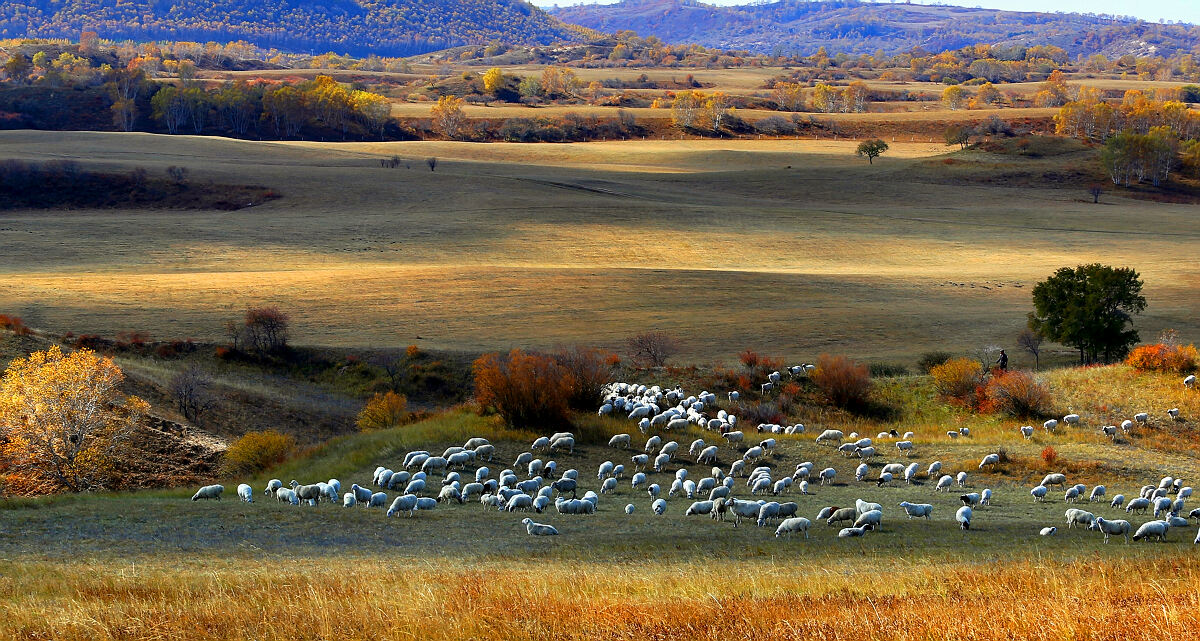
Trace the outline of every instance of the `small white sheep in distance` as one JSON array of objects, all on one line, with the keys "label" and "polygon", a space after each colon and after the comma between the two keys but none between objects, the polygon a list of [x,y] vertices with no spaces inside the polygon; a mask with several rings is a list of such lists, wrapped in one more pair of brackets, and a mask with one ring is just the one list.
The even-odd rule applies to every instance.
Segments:
[{"label": "small white sheep in distance", "polygon": [[1167,414],[1174,420],[1179,420],[1180,409],[1176,408],[1172,408],[1167,410]]},{"label": "small white sheep in distance", "polygon": [[914,462],[904,470],[904,480],[911,485],[915,480],[919,469],[919,463]]},{"label": "small white sheep in distance", "polygon": [[1170,527],[1168,522],[1159,520],[1154,520],[1146,523],[1139,527],[1133,537],[1134,542],[1144,539],[1155,538],[1162,542],[1166,542],[1166,536]]},{"label": "small white sheep in distance", "polygon": [[981,495],[978,493],[969,493],[960,495],[960,501],[962,501],[964,505],[975,506],[979,504],[981,500]]},{"label": "small white sheep in distance", "polygon": [[897,441],[895,444],[898,450],[903,453],[907,455],[911,455],[914,445],[912,441],[908,440]]},{"label": "small white sheep in distance", "polygon": [[978,467],[979,469],[983,469],[984,467],[997,465],[1000,461],[999,454],[993,453],[985,456],[982,460]]},{"label": "small white sheep in distance", "polygon": [[635,505],[631,503],[625,506],[624,511],[626,515],[632,515],[635,511]]},{"label": "small white sheep in distance", "polygon": [[685,516],[694,515],[709,515],[712,511],[714,505],[712,501],[696,501],[691,504],[685,512]]},{"label": "small white sheep in distance", "polygon": [[1089,502],[1095,502],[1099,500],[1103,499],[1106,493],[1106,487],[1103,485],[1098,485],[1094,487],[1089,496]]},{"label": "small white sheep in distance", "polygon": [[985,488],[981,493],[981,499],[980,501],[981,505],[991,505],[992,491],[991,489]]},{"label": "small white sheep in distance", "polygon": [[963,427],[958,430],[960,435],[964,436],[965,437],[970,437],[970,428],[966,427]]},{"label": "small white sheep in distance", "polygon": [[191,498],[192,501],[197,501],[201,499],[208,500],[219,500],[224,489],[222,485],[209,485],[200,488]]},{"label": "small white sheep in distance", "polygon": [[799,532],[803,533],[805,539],[809,539],[808,532],[811,526],[811,520],[801,517],[794,517],[786,519],[780,523],[775,533],[776,538],[786,535],[790,536],[793,534]]},{"label": "small white sheep in distance", "polygon": [[1089,526],[1094,522],[1095,516],[1091,513],[1080,509],[1072,508],[1065,511],[1065,516],[1068,528],[1073,528],[1077,525]]},{"label": "small white sheep in distance", "polygon": [[405,494],[395,499],[387,511],[385,516],[390,517],[394,515],[398,515],[402,512],[407,512],[410,518],[418,508],[418,497],[412,494]]},{"label": "small white sheep in distance", "polygon": [[274,495],[276,490],[282,488],[282,484],[281,480],[277,479],[271,479],[268,483],[264,491],[264,495]]},{"label": "small white sheep in distance", "polygon": [[838,534],[838,538],[856,538],[865,536],[865,533],[871,530],[873,527],[868,524],[861,528],[851,527],[841,529]]},{"label": "small white sheep in distance", "polygon": [[826,485],[827,481],[831,486],[836,476],[836,470],[831,467],[823,469],[819,473],[820,485]]},{"label": "small white sheep in distance", "polygon": [[382,508],[386,502],[387,496],[384,492],[378,492],[373,494],[372,495],[367,506],[369,508],[378,507]]},{"label": "small white sheep in distance", "polygon": [[899,504],[905,511],[909,519],[916,517],[919,518],[931,519],[933,507],[931,504],[916,504],[904,501]]},{"label": "small white sheep in distance", "polygon": [[962,530],[969,530],[973,514],[972,508],[967,506],[962,506],[956,513],[955,520],[959,523]]},{"label": "small white sheep in distance", "polygon": [[816,443],[826,442],[827,441],[836,444],[840,443],[845,439],[843,432],[839,430],[827,429],[817,436],[815,440]]},{"label": "small white sheep in distance", "polygon": [[651,508],[654,514],[661,516],[665,513],[667,504],[665,500],[661,498],[655,500],[652,504]]},{"label": "small white sheep in distance", "polygon": [[1080,421],[1080,415],[1073,413],[1064,416],[1062,422],[1068,425],[1077,425]]},{"label": "small white sheep in distance", "polygon": [[661,487],[657,484],[652,484],[647,487],[647,491],[650,497],[654,498],[659,496],[661,492]]},{"label": "small white sheep in distance", "polygon": [[945,491],[948,493],[954,482],[954,478],[948,475],[943,475],[938,480],[935,487],[935,491]]},{"label": "small white sheep in distance", "polygon": [[755,446],[748,449],[743,455],[743,460],[748,461],[761,459],[764,454],[764,449],[759,446]]},{"label": "small white sheep in distance", "polygon": [[1045,497],[1048,493],[1048,488],[1043,485],[1039,485],[1031,489],[1030,494],[1034,498],[1035,502],[1044,502]]},{"label": "small white sheep in distance", "polygon": [[357,502],[355,496],[353,492],[346,492],[343,497],[343,507],[354,507]]},{"label": "small white sheep in distance", "polygon": [[1065,475],[1058,473],[1053,473],[1045,476],[1039,485],[1050,487],[1056,485],[1062,485],[1066,483],[1066,479]]},{"label": "small white sheep in distance", "polygon": [[617,479],[613,478],[607,478],[603,483],[601,489],[601,494],[606,494],[611,492],[615,493],[617,490]]},{"label": "small white sheep in distance", "polygon": [[1148,422],[1149,414],[1145,412],[1135,414],[1134,419],[1137,423],[1145,425]]},{"label": "small white sheep in distance", "polygon": [[741,443],[744,439],[744,433],[740,431],[730,431],[721,435],[731,447],[734,447],[736,443]]},{"label": "small white sheep in distance", "polygon": [[886,484],[891,482],[894,478],[892,474],[888,472],[882,472],[879,476],[877,482],[877,486],[881,487]]},{"label": "small white sheep in distance", "polygon": [[965,487],[967,479],[967,473],[964,471],[960,471],[956,476],[956,481],[959,487]]},{"label": "small white sheep in distance", "polygon": [[521,521],[526,527],[527,533],[532,536],[552,536],[559,535],[557,529],[550,525],[537,523],[530,518],[526,518]]},{"label": "small white sheep in distance", "polygon": [[1079,493],[1078,489],[1074,487],[1070,487],[1065,491],[1064,496],[1064,503],[1073,503],[1077,501],[1079,497]]},{"label": "small white sheep in distance", "polygon": [[279,488],[275,493],[275,497],[277,501],[289,503],[293,505],[299,505],[299,499],[294,491],[289,488]]},{"label": "small white sheep in distance", "polygon": [[1046,431],[1050,432],[1054,432],[1059,422],[1055,419],[1049,419],[1043,423],[1043,427]]},{"label": "small white sheep in distance", "polygon": [[960,433],[956,430],[950,430],[946,432],[947,437],[953,439],[957,439],[960,435]]},{"label": "small white sheep in distance", "polygon": [[1151,502],[1148,498],[1138,497],[1128,501],[1125,510],[1127,513],[1134,512],[1144,512],[1151,507]]},{"label": "small white sheep in distance", "polygon": [[1040,536],[1054,536],[1057,532],[1057,528],[1052,526],[1048,527],[1045,527],[1040,530],[1039,533]]},{"label": "small white sheep in distance", "polygon": [[1122,494],[1115,495],[1110,503],[1110,507],[1115,508],[1120,508],[1124,506],[1125,496]]},{"label": "small white sheep in distance", "polygon": [[1031,426],[1023,426],[1019,428],[1022,435],[1026,440],[1031,439],[1034,433],[1034,428]]},{"label": "small white sheep in distance", "polygon": [[251,486],[247,484],[240,484],[237,488],[237,493],[242,502],[253,503],[253,490]]},{"label": "small white sheep in distance", "polygon": [[855,480],[860,482],[865,479],[869,472],[869,467],[866,463],[862,463],[855,469]]},{"label": "small white sheep in distance", "polygon": [[1190,389],[1196,386],[1196,375],[1192,374],[1183,379],[1183,384],[1185,388]]}]

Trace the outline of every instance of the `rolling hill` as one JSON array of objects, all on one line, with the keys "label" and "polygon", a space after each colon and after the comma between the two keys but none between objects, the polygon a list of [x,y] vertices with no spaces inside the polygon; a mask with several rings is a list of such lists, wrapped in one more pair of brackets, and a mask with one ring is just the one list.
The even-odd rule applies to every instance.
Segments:
[{"label": "rolling hill", "polygon": [[564,21],[604,32],[632,30],[643,36],[654,35],[671,44],[693,43],[713,47],[757,52],[810,55],[823,46],[831,53],[872,53],[878,50],[893,53],[918,47],[934,52],[981,43],[1021,45],[1046,44],[1059,46],[1072,55],[1101,53],[1111,57],[1126,55],[1166,55],[1192,51],[1200,42],[1200,26],[1153,24],[1130,19],[1078,14],[1017,12],[963,7],[873,3],[856,0],[784,0],[767,4],[716,6],[690,0],[628,0],[612,5],[579,5],[550,9],[550,13]]},{"label": "rolling hill", "polygon": [[579,38],[569,26],[522,0],[290,0],[213,0],[207,3],[190,0],[74,0],[17,0],[0,4],[0,37],[78,37],[82,29],[94,29],[102,38],[143,40],[247,41],[260,46],[296,51],[333,51],[352,54],[409,55],[465,44],[483,44],[494,40],[515,44],[542,44]]}]

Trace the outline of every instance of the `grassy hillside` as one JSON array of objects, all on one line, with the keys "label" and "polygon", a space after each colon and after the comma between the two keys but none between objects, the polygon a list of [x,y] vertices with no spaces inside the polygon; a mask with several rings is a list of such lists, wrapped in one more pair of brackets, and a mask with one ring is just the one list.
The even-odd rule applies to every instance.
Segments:
[{"label": "grassy hillside", "polygon": [[1112,57],[1153,51],[1162,55],[1190,51],[1200,39],[1200,30],[1191,25],[1162,25],[1134,20],[1113,20],[1094,15],[1021,12],[940,5],[887,4],[849,0],[814,1],[795,0],[721,7],[692,0],[627,0],[613,4],[583,4],[552,9],[552,14],[565,21],[607,33],[631,29],[643,36],[656,36],[669,43],[695,43],[707,46],[765,53],[776,52],[810,54],[824,46],[830,53],[869,54],[879,50],[896,53],[918,47],[931,51],[954,49],[979,43],[1019,46],[1056,45],[1075,55],[1105,54]]},{"label": "grassy hillside", "polygon": [[102,38],[148,40],[169,38],[202,42],[244,40],[262,47],[276,47],[295,51],[328,50],[354,54],[409,55],[464,44],[481,44],[496,40],[512,43],[542,44],[575,38],[577,33],[539,9],[521,0],[437,0],[433,2],[412,2],[407,0],[314,2],[306,0],[278,3],[253,0],[206,2],[124,2],[65,3],[40,0],[7,1],[0,9],[0,37],[77,37],[82,29],[95,29]]}]

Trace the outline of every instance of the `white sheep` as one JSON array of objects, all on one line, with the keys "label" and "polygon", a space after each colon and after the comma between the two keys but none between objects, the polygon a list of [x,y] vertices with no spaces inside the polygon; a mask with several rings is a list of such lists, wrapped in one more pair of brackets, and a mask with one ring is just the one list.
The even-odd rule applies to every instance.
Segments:
[{"label": "white sheep", "polygon": [[837,444],[842,442],[845,438],[843,432],[839,430],[827,429],[817,436],[814,442],[819,443],[827,441]]},{"label": "white sheep", "polygon": [[860,528],[851,527],[841,529],[838,534],[838,538],[850,538],[863,537],[867,531],[869,531],[873,528],[869,524]]},{"label": "white sheep", "polygon": [[977,468],[982,469],[985,467],[998,465],[1000,461],[999,454],[993,453],[985,456]]},{"label": "white sheep", "polygon": [[903,501],[899,505],[903,508],[910,519],[916,517],[923,517],[928,520],[932,518],[931,517],[933,506],[930,504],[916,504]]},{"label": "white sheep", "polygon": [[1034,428],[1031,426],[1023,426],[1019,428],[1022,435],[1026,440],[1031,439],[1034,433]]},{"label": "white sheep", "polygon": [[377,493],[373,493],[367,505],[368,508],[378,507],[382,508],[386,502],[387,496],[384,492],[378,492]]},{"label": "white sheep", "polygon": [[1144,538],[1156,538],[1161,542],[1165,542],[1170,527],[1168,522],[1159,520],[1155,520],[1146,523],[1139,527],[1133,537],[1133,541],[1138,541]]},{"label": "white sheep", "polygon": [[939,473],[942,467],[942,463],[939,461],[934,461],[928,466],[927,471],[927,477],[932,478]]},{"label": "white sheep", "polygon": [[1040,502],[1044,501],[1044,499],[1048,492],[1048,488],[1043,485],[1039,485],[1031,489],[1030,493],[1033,497],[1036,502]]},{"label": "white sheep", "polygon": [[412,494],[405,494],[395,499],[387,511],[385,516],[389,517],[400,514],[402,512],[407,512],[409,517],[413,515],[417,509],[418,503],[418,497]]},{"label": "white sheep", "polygon": [[962,530],[969,530],[972,517],[973,517],[973,509],[967,506],[962,506],[956,513],[955,520],[959,523]]},{"label": "white sheep", "polygon": [[967,479],[967,473],[964,471],[960,471],[956,476],[956,480],[957,484],[961,487],[965,487]]},{"label": "white sheep", "polygon": [[277,479],[271,479],[268,483],[264,491],[264,495],[274,495],[276,490],[282,488],[282,484],[281,480]]},{"label": "white sheep", "polygon": [[1048,527],[1045,527],[1040,530],[1039,533],[1040,536],[1054,536],[1057,532],[1057,528],[1052,526]]},{"label": "white sheep", "polygon": [[1063,417],[1063,423],[1066,423],[1068,425],[1075,425],[1079,423],[1081,418],[1079,414],[1072,413],[1067,415]]},{"label": "white sheep", "polygon": [[780,537],[786,534],[790,537],[793,534],[799,532],[803,533],[805,539],[809,539],[808,532],[811,526],[811,520],[801,517],[794,517],[783,520],[778,527],[775,533],[775,537]]},{"label": "white sheep", "polygon": [[1150,507],[1151,503],[1149,499],[1142,497],[1138,497],[1128,501],[1125,510],[1127,513],[1134,512],[1141,512],[1143,513]]},{"label": "white sheep", "polygon": [[353,507],[356,505],[357,501],[353,492],[346,492],[343,497],[343,507]]},{"label": "white sheep", "polygon": [[1089,502],[1094,502],[1101,499],[1105,496],[1106,492],[1106,487],[1103,485],[1098,485],[1094,487],[1089,496]]},{"label": "white sheep", "polygon": [[209,485],[200,488],[191,498],[192,501],[197,501],[201,499],[208,500],[219,500],[224,489],[222,485]]},{"label": "white sheep", "polygon": [[1077,488],[1071,487],[1066,490],[1064,494],[1064,503],[1073,503],[1077,500],[1079,496],[1079,492]]},{"label": "white sheep", "polygon": [[528,518],[526,518],[521,521],[526,526],[527,534],[534,536],[550,536],[559,535],[557,529],[550,525],[537,523]]},{"label": "white sheep", "polygon": [[1135,414],[1134,419],[1137,423],[1144,425],[1148,422],[1149,414],[1145,412]]},{"label": "white sheep", "polygon": [[1062,485],[1066,483],[1066,479],[1065,475],[1058,473],[1053,473],[1045,476],[1039,485],[1050,487],[1056,485]]},{"label": "white sheep", "polygon": [[652,484],[647,487],[647,492],[651,498],[655,498],[659,496],[661,492],[661,487],[657,484]]},{"label": "white sheep", "polygon": [[277,501],[289,503],[293,505],[299,505],[299,499],[294,491],[289,488],[280,488],[275,491],[275,497]]},{"label": "white sheep", "polygon": [[1065,511],[1065,516],[1068,528],[1073,528],[1077,525],[1089,526],[1094,522],[1095,516],[1091,513],[1080,509],[1072,508]]},{"label": "white sheep", "polygon": [[1107,520],[1101,517],[1096,517],[1089,527],[1088,530],[1097,530],[1102,531],[1105,545],[1109,542],[1110,536],[1117,535],[1123,535],[1127,544],[1129,543],[1129,539],[1131,527],[1129,522],[1124,520]]},{"label": "white sheep", "polygon": [[1110,503],[1110,507],[1115,508],[1121,508],[1123,505],[1126,497],[1122,494],[1115,495]]},{"label": "white sheep", "polygon": [[980,501],[981,505],[986,505],[990,506],[992,497],[992,490],[986,487],[981,493],[981,499]]},{"label": "white sheep", "polygon": [[1167,410],[1167,414],[1174,420],[1179,420],[1179,416],[1180,410],[1177,408],[1172,408]]},{"label": "white sheep", "polygon": [[938,480],[935,487],[935,491],[944,491],[949,492],[949,490],[953,484],[954,478],[948,475],[943,475]]},{"label": "white sheep", "polygon": [[711,513],[714,505],[713,501],[696,501],[689,506],[685,512],[685,516],[692,515],[707,515]]},{"label": "white sheep", "polygon": [[855,475],[855,480],[860,482],[864,480],[869,472],[869,467],[866,463],[862,463],[856,468]]},{"label": "white sheep", "polygon": [[1049,419],[1043,423],[1043,427],[1046,431],[1050,432],[1054,432],[1058,425],[1058,421],[1054,419]]},{"label": "white sheep", "polygon": [[667,504],[665,500],[661,498],[655,500],[652,504],[651,508],[654,514],[661,516],[665,513]]},{"label": "white sheep", "polygon": [[247,484],[240,484],[237,488],[237,493],[239,497],[243,502],[252,503],[253,501],[253,490],[251,486]]},{"label": "white sheep", "polygon": [[904,480],[911,485],[915,480],[919,469],[919,463],[914,462],[904,469]]},{"label": "white sheep", "polygon": [[898,450],[903,453],[907,455],[911,455],[914,445],[912,441],[908,440],[897,441],[895,444]]},{"label": "white sheep", "polygon": [[882,518],[882,512],[879,510],[870,510],[860,515],[854,522],[854,527],[861,527],[869,525],[874,529],[880,529]]},{"label": "white sheep", "polygon": [[827,480],[831,486],[836,476],[836,470],[831,467],[823,469],[819,473],[820,485],[825,485]]},{"label": "white sheep", "polygon": [[[414,459],[420,456],[429,456],[431,452],[423,450],[416,451],[407,452],[403,461],[402,466],[406,468],[410,467]],[[376,474],[383,469],[377,469]]]},{"label": "white sheep", "polygon": [[624,511],[626,515],[631,515],[635,512],[635,508],[634,504],[630,503],[625,506]]}]

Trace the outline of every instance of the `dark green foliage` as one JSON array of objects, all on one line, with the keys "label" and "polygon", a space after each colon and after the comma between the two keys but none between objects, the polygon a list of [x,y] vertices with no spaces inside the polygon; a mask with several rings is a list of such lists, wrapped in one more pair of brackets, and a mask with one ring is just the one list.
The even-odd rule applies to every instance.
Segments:
[{"label": "dark green foliage", "polygon": [[1145,311],[1146,301],[1141,294],[1142,283],[1137,272],[1130,268],[1115,268],[1098,264],[1091,264],[1062,269],[1033,288],[1034,311],[1029,316],[1029,328],[1049,339],[1078,349],[1081,363],[1110,362],[1122,358],[1139,339],[1138,332],[1132,328],[1132,315]]},{"label": "dark green foliage", "polygon": [[274,2],[266,0],[216,0],[209,2],[178,2],[170,0],[63,2],[56,0],[22,0],[0,3],[0,30],[12,36],[77,37],[83,28],[95,29],[104,39],[223,41],[245,40],[256,45],[296,51],[331,50],[352,54],[411,55],[466,44],[491,40],[535,44],[577,39],[577,34],[541,10],[519,0],[432,0],[418,3],[393,0],[366,3],[349,0]]},{"label": "dark green foliage", "polygon": [[932,368],[944,363],[954,356],[951,353],[942,351],[931,351],[923,354],[918,361],[918,370],[924,374],[928,374]]}]

